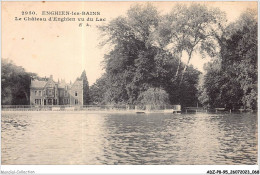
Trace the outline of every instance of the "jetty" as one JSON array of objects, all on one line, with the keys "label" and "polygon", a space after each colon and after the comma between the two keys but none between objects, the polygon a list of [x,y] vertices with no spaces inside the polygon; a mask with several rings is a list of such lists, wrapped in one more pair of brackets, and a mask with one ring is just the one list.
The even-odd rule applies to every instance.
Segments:
[{"label": "jetty", "polygon": [[234,113],[251,112],[255,112],[255,111],[247,109],[229,109],[221,107],[217,108],[212,108],[196,107],[184,107],[182,111],[182,113]]},{"label": "jetty", "polygon": [[208,112],[208,110],[202,107],[184,107],[183,112],[187,113],[191,113],[204,112]]},{"label": "jetty", "polygon": [[155,106],[149,105],[136,105],[135,108],[135,110],[137,114],[154,113],[181,113],[181,105],[159,105]]}]

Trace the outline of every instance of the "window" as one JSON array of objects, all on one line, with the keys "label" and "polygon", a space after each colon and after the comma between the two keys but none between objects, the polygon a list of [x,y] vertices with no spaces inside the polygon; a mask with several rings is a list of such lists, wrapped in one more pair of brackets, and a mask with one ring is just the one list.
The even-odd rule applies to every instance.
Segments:
[{"label": "window", "polygon": [[75,105],[79,104],[78,103],[78,99],[75,99]]},{"label": "window", "polygon": [[69,99],[63,99],[65,105],[69,104]]},{"label": "window", "polygon": [[39,91],[39,96],[42,96],[42,91]]},{"label": "window", "polygon": [[35,91],[35,96],[37,96],[37,91]]},{"label": "window", "polygon": [[67,96],[67,91],[64,91],[64,96]]},{"label": "window", "polygon": [[35,104],[37,105],[41,105],[41,99],[35,99]]},{"label": "window", "polygon": [[78,95],[76,90],[75,92],[75,96],[77,96]]}]

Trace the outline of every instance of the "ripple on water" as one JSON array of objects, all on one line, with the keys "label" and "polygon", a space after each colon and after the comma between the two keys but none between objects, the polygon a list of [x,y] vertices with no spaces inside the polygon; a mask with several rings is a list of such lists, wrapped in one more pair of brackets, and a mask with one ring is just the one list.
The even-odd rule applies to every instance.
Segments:
[{"label": "ripple on water", "polygon": [[63,114],[58,113],[30,113],[21,115],[17,113],[9,114],[2,114],[2,164],[108,164],[131,164],[135,165],[140,164],[173,164],[177,165],[181,164],[186,165],[192,164],[196,165],[201,164],[257,164],[257,114],[198,114],[164,115],[156,114],[142,115],[128,114],[124,115],[120,114],[87,114],[81,113],[75,114],[71,113]]}]

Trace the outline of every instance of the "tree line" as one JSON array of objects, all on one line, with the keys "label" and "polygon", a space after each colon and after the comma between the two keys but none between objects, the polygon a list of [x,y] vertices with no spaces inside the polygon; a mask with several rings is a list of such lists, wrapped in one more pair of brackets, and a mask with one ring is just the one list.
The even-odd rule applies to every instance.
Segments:
[{"label": "tree line", "polygon": [[[200,47],[205,52],[210,47],[201,47],[200,41],[202,44],[208,40],[201,28],[196,30],[191,26],[196,25],[200,26],[203,22],[210,23],[206,20],[213,20],[200,18],[200,8],[203,8],[206,12],[210,13],[208,9],[203,6],[193,5],[191,7],[183,6],[175,6],[171,13],[163,16],[159,13],[157,8],[148,3],[145,5],[135,5],[128,10],[126,16],[119,16],[106,25],[100,26],[99,28],[104,38],[100,45],[110,45],[113,49],[105,56],[104,63],[104,67],[106,72],[96,83],[92,88],[96,103],[113,104],[130,104],[151,103],[155,105],[163,104],[180,104],[186,106],[193,106],[198,102],[197,95],[197,84],[200,72],[188,64],[181,61],[182,53],[188,52],[190,61],[193,51]],[[196,10],[197,14],[192,20],[186,19],[186,12]],[[158,94],[157,102],[144,99],[151,99],[156,94]],[[99,89],[103,93],[96,93]],[[188,23],[184,23],[185,19]]]},{"label": "tree line", "polygon": [[[150,104],[180,104],[183,106],[196,106],[198,105],[210,108],[219,107],[224,107],[230,109],[246,108],[249,109],[256,109],[257,103],[257,13],[250,9],[243,13],[236,22],[227,23],[226,14],[217,8],[213,8],[193,2],[190,6],[181,4],[174,6],[169,13],[162,15],[159,13],[157,8],[148,3],[145,5],[135,5],[130,8],[125,16],[120,16],[114,19],[106,25],[100,26],[99,29],[103,35],[104,39],[101,43],[101,46],[109,46],[113,49],[105,56],[104,63],[105,74],[90,88],[93,102],[104,104],[138,104],[143,103]],[[205,73],[203,74],[189,64],[195,54],[199,54],[204,59],[207,55],[212,60],[204,67]],[[181,59],[185,53],[188,57],[188,61],[183,63]],[[159,97],[155,101],[155,96]]]},{"label": "tree line", "polygon": [[[133,5],[124,16],[120,16],[103,25],[98,27],[102,37],[100,47],[109,47],[110,51],[105,55],[103,63],[105,72],[93,85],[89,87],[85,71],[79,78],[84,81],[84,104],[146,104],[155,105],[178,104],[185,106],[195,106],[199,105],[210,108],[223,107],[230,109],[244,108],[257,109],[257,13],[252,10],[246,10],[235,22],[227,23],[226,14],[217,8],[213,8],[197,3],[191,3],[191,5],[175,5],[168,14],[161,14],[156,7],[148,3],[144,5]],[[25,72],[23,68],[14,65],[6,60],[2,60],[2,104],[24,104],[28,102],[30,76],[36,76],[36,74]],[[195,53],[203,58],[207,56],[212,60],[204,66],[204,74],[189,64]],[[183,55],[187,55],[187,62],[182,61]]]},{"label": "tree line", "polygon": [[37,77],[35,73],[26,72],[24,68],[20,66],[15,65],[13,62],[7,59],[2,59],[1,62],[1,104],[4,105],[25,105],[30,104],[30,85],[31,77],[33,76]]}]

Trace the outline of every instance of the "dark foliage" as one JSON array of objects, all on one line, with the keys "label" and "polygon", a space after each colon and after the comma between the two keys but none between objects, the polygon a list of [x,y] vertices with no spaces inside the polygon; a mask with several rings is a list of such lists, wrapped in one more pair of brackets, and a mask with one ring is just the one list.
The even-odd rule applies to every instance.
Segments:
[{"label": "dark foliage", "polygon": [[36,73],[29,73],[24,70],[24,68],[17,66],[12,62],[7,59],[2,59],[1,76],[1,104],[4,105],[29,105],[30,89],[30,85],[31,77],[36,77]]},{"label": "dark foliage", "polygon": [[220,58],[214,62],[207,65],[206,70],[207,72],[204,78],[204,89],[201,94],[200,100],[205,106],[216,107],[224,107],[230,109],[236,109],[240,108],[257,110],[257,19],[255,14],[251,11],[248,11],[243,14],[240,17],[236,22],[229,25],[224,31],[221,37],[218,37],[221,48],[220,53]]},{"label": "dark foliage", "polygon": [[165,50],[161,47],[154,44],[156,31],[159,23],[162,18],[159,14],[156,8],[147,3],[146,5],[142,6],[137,5],[130,8],[127,13],[127,17],[119,17],[113,20],[108,24],[99,28],[105,37],[107,39],[101,44],[109,45],[114,48],[105,56],[105,61],[106,79],[102,77],[102,81],[106,88],[105,90],[96,84],[91,87],[92,91],[96,92],[100,89],[103,97],[99,103],[112,104],[136,104],[140,103],[141,96],[150,89],[159,89],[166,92],[171,104],[193,105],[194,101],[197,102],[197,90],[196,86],[198,78],[199,72],[192,67],[188,66],[187,72],[184,77],[184,81],[180,88],[180,84],[182,77],[180,74],[175,77],[176,71],[179,67],[183,68],[187,66],[182,63],[180,63],[178,58],[174,57],[169,51]]},{"label": "dark foliage", "polygon": [[82,80],[83,80],[83,105],[89,105],[91,101],[90,95],[90,91],[88,82],[85,70],[84,70],[81,75],[79,79]]}]

